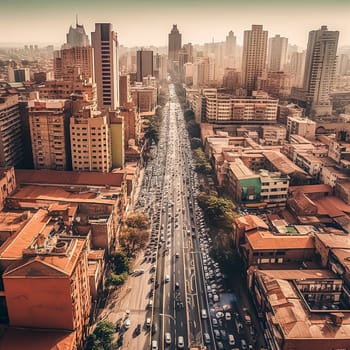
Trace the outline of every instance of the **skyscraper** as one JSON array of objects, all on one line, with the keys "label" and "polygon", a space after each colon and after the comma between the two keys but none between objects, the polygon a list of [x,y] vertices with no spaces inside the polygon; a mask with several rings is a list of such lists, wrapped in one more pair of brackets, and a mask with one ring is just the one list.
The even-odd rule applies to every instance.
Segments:
[{"label": "skyscraper", "polygon": [[332,106],[330,98],[330,93],[335,75],[336,63],[336,55],[338,43],[339,33],[338,31],[329,31],[327,27],[323,25],[319,30],[314,30],[309,32],[308,44],[307,48],[305,66],[303,89],[305,90],[307,103],[312,116],[330,115],[332,111]]},{"label": "skyscraper", "polygon": [[143,77],[152,76],[153,76],[154,69],[153,58],[153,51],[147,50],[142,50],[142,49],[137,51],[137,80],[138,82],[142,82]]},{"label": "skyscraper", "polygon": [[248,95],[251,95],[252,91],[257,88],[257,78],[262,75],[266,64],[267,46],[268,32],[263,30],[263,25],[252,25],[252,29],[244,31],[243,51],[242,68],[242,77],[243,87],[246,88]]},{"label": "skyscraper", "polygon": [[66,43],[65,48],[69,47],[78,46],[82,47],[87,46],[89,45],[89,41],[88,36],[85,32],[84,26],[79,24],[77,19],[76,24],[76,28],[71,27],[70,25],[69,31],[66,36],[67,40],[67,45]]},{"label": "skyscraper", "polygon": [[115,110],[119,105],[119,77],[118,48],[117,34],[113,30],[112,24],[108,23],[95,23],[95,32],[91,33],[92,46],[94,50],[94,60],[95,78],[97,89],[97,101],[99,109],[108,109]]},{"label": "skyscraper", "polygon": [[169,63],[173,68],[173,62],[178,60],[178,55],[182,45],[182,37],[178,29],[176,24],[174,24],[172,29],[168,36],[168,57]]},{"label": "skyscraper", "polygon": [[288,43],[288,38],[282,37],[280,35],[276,35],[275,37],[269,39],[268,62],[268,66],[270,71],[275,72],[283,71],[284,70],[284,66],[286,62]]},{"label": "skyscraper", "polygon": [[230,31],[228,35],[226,36],[225,47],[225,68],[231,68],[235,67],[236,61],[235,63],[236,47],[236,36],[235,36],[233,31]]}]

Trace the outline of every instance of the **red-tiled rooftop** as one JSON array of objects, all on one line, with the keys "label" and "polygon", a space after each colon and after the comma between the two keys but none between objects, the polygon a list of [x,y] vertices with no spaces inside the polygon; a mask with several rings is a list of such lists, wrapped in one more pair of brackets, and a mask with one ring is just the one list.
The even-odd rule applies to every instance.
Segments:
[{"label": "red-tiled rooftop", "polygon": [[246,233],[246,238],[253,250],[260,250],[283,249],[313,249],[314,247],[313,238],[310,236],[297,236],[289,235],[291,236],[281,235],[275,235],[268,231],[254,230],[254,231]]},{"label": "red-tiled rooftop", "polygon": [[348,205],[340,199],[336,197],[332,196],[321,197],[323,198],[314,199],[313,201],[316,205],[318,210],[318,214],[321,215],[327,215],[331,217],[335,217],[342,216],[346,213],[350,213],[350,206]]},{"label": "red-tiled rooftop", "polygon": [[291,193],[295,191],[300,191],[306,194],[317,193],[332,193],[332,189],[331,186],[324,184],[315,184],[317,185],[313,185],[295,186],[290,186],[289,188],[289,192]]},{"label": "red-tiled rooftop", "polygon": [[16,169],[15,172],[16,180],[18,184],[51,184],[78,185],[101,186],[109,185],[110,186],[120,187],[123,181],[125,174],[120,172],[114,173],[88,172],[58,171],[50,170],[30,170]]},{"label": "red-tiled rooftop", "polygon": [[7,328],[0,337],[0,349],[5,350],[76,350],[76,337],[75,332],[48,330],[41,330],[18,328]]},{"label": "red-tiled rooftop", "polygon": [[246,232],[253,229],[259,228],[268,230],[269,228],[268,226],[262,219],[255,215],[247,215],[239,217],[235,221],[236,225],[242,225],[246,228],[245,229]]}]

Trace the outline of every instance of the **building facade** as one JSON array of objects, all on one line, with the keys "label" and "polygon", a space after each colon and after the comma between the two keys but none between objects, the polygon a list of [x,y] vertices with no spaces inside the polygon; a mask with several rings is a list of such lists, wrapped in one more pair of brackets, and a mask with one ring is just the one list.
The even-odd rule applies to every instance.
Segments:
[{"label": "building facade", "polygon": [[268,67],[270,71],[275,72],[279,72],[284,70],[285,62],[286,64],[287,54],[288,42],[288,38],[284,37],[282,37],[279,35],[275,35],[275,37],[269,39],[268,62]]},{"label": "building facade", "polygon": [[309,32],[309,36],[306,56],[304,78],[303,88],[306,94],[306,99],[309,105],[312,116],[329,115],[332,111],[332,106],[330,98],[330,94],[334,80],[336,65],[336,56],[338,44],[339,32],[328,30],[327,26],[321,26],[320,30],[314,30]]},{"label": "building facade", "polygon": [[138,50],[137,53],[137,81],[142,83],[142,79],[145,77],[154,75],[153,52],[153,51],[149,50]]},{"label": "building facade", "polygon": [[69,141],[69,119],[71,115],[71,102],[67,100],[60,100],[30,100],[28,104],[30,131],[32,146],[34,169],[41,169],[64,170],[71,170],[70,142]]},{"label": "building facade", "polygon": [[263,30],[263,25],[252,25],[252,29],[244,31],[243,51],[242,66],[242,77],[243,87],[247,89],[248,96],[252,94],[252,91],[256,90],[257,86],[257,80],[259,76],[261,76],[265,69],[266,64],[268,32]]},{"label": "building facade", "polygon": [[0,126],[1,130],[0,137],[0,167],[17,166],[23,162],[24,154],[22,136],[22,132],[21,119],[19,107],[18,95],[0,95]]},{"label": "building facade", "polygon": [[70,118],[70,136],[71,144],[72,166],[73,171],[86,171],[109,172],[112,166],[111,147],[112,145],[110,129],[108,123],[108,118],[100,112],[95,112],[85,108],[80,115],[76,115]]},{"label": "building facade", "polygon": [[117,35],[113,30],[112,24],[108,23],[95,23],[95,32],[91,32],[92,47],[94,50],[94,63],[95,77],[97,88],[97,102],[99,110],[106,109],[115,110],[119,105],[119,50],[118,46]]}]

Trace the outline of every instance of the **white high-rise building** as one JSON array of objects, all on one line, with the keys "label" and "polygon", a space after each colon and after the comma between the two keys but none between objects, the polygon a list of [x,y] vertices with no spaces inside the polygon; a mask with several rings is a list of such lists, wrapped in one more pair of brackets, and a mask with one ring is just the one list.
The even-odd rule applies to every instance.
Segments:
[{"label": "white high-rise building", "polygon": [[242,77],[243,87],[247,89],[248,95],[251,95],[252,91],[257,88],[257,80],[262,74],[265,69],[266,64],[267,46],[268,32],[263,30],[263,25],[252,25],[252,29],[244,31],[243,51],[242,68]]},{"label": "white high-rise building", "polygon": [[334,80],[336,65],[336,55],[338,43],[339,33],[338,31],[329,31],[327,26],[321,26],[320,30],[314,30],[309,32],[309,36],[306,56],[303,88],[306,93],[306,98],[310,109],[311,115],[316,116],[329,115],[332,111],[332,106],[330,98],[330,93]]},{"label": "white high-rise building", "polygon": [[275,37],[269,39],[268,62],[268,66],[270,71],[274,72],[283,71],[286,62],[287,54],[288,42],[288,38],[282,37],[280,35],[276,35]]},{"label": "white high-rise building", "polygon": [[114,110],[119,106],[119,62],[117,34],[113,30],[112,24],[108,23],[95,23],[95,32],[91,33],[92,46],[94,50],[94,61],[95,77],[97,89],[97,100],[99,110],[105,109]]}]

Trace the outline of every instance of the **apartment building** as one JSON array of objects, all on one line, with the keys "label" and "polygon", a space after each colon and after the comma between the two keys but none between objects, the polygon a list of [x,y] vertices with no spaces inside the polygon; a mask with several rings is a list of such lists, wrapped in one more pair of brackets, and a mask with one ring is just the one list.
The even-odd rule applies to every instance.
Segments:
[{"label": "apartment building", "polygon": [[0,137],[0,166],[3,167],[20,165],[23,161],[24,155],[22,136],[22,128],[18,95],[0,94],[0,126],[1,130]]},{"label": "apartment building", "polygon": [[266,94],[257,95],[250,97],[238,97],[231,95],[217,93],[215,94],[208,94],[205,99],[206,100],[205,109],[205,117],[207,122],[223,124],[227,123],[264,124],[268,123],[272,124],[276,122],[278,101],[279,100],[271,98]]},{"label": "apartment building", "polygon": [[131,86],[131,94],[132,100],[136,107],[138,112],[144,115],[154,115],[155,113],[155,108],[157,104],[157,89],[152,87],[137,86],[133,86],[132,88]]},{"label": "apartment building", "polygon": [[86,109],[81,112],[83,113],[70,117],[70,138],[71,144],[72,166],[73,171],[94,171],[106,173],[110,171],[112,167],[112,145],[111,134],[107,115],[103,115],[101,112],[93,111],[90,109]]},{"label": "apartment building", "polygon": [[71,170],[71,161],[69,135],[69,119],[71,115],[71,101],[60,99],[55,100],[30,100],[28,103],[29,119],[29,123],[32,145],[33,161],[35,169]]},{"label": "apartment building", "polygon": [[289,116],[287,119],[287,136],[294,135],[298,135],[303,137],[307,139],[314,139],[315,135],[316,127],[316,123],[313,121],[307,118],[302,118]]},{"label": "apartment building", "polygon": [[266,170],[261,170],[259,171],[261,186],[260,199],[264,202],[269,203],[269,206],[285,206],[286,201],[288,193],[290,179],[288,175],[282,174],[278,172],[270,172]]},{"label": "apartment building", "polygon": [[287,135],[286,129],[284,126],[280,125],[264,125],[260,127],[260,131],[261,137],[264,140],[261,140],[264,145],[282,145],[286,139],[286,133]]},{"label": "apartment building", "polygon": [[91,306],[91,301],[88,277],[88,263],[87,256],[88,246],[86,238],[68,237],[64,235],[64,230],[60,222],[49,216],[47,210],[39,209],[32,217],[26,220],[24,227],[20,228],[11,238],[12,244],[3,244],[0,248],[0,263],[3,271],[2,278],[3,286],[4,310],[8,316],[9,326],[20,327],[75,331],[77,344],[80,349],[87,332]]},{"label": "apartment building", "polygon": [[328,270],[321,269],[293,270],[264,270],[250,269],[249,274],[249,287],[253,292],[253,297],[259,316],[263,318],[265,326],[264,335],[268,342],[270,348],[285,350],[289,349],[302,350],[309,348],[322,350],[337,349],[347,349],[350,337],[349,326],[350,317],[349,306],[349,293],[338,275]]},{"label": "apartment building", "polygon": [[54,52],[54,76],[56,80],[74,80],[77,78],[75,75],[81,76],[84,81],[94,82],[93,50],[91,46],[72,46],[74,47],[64,48]]}]

